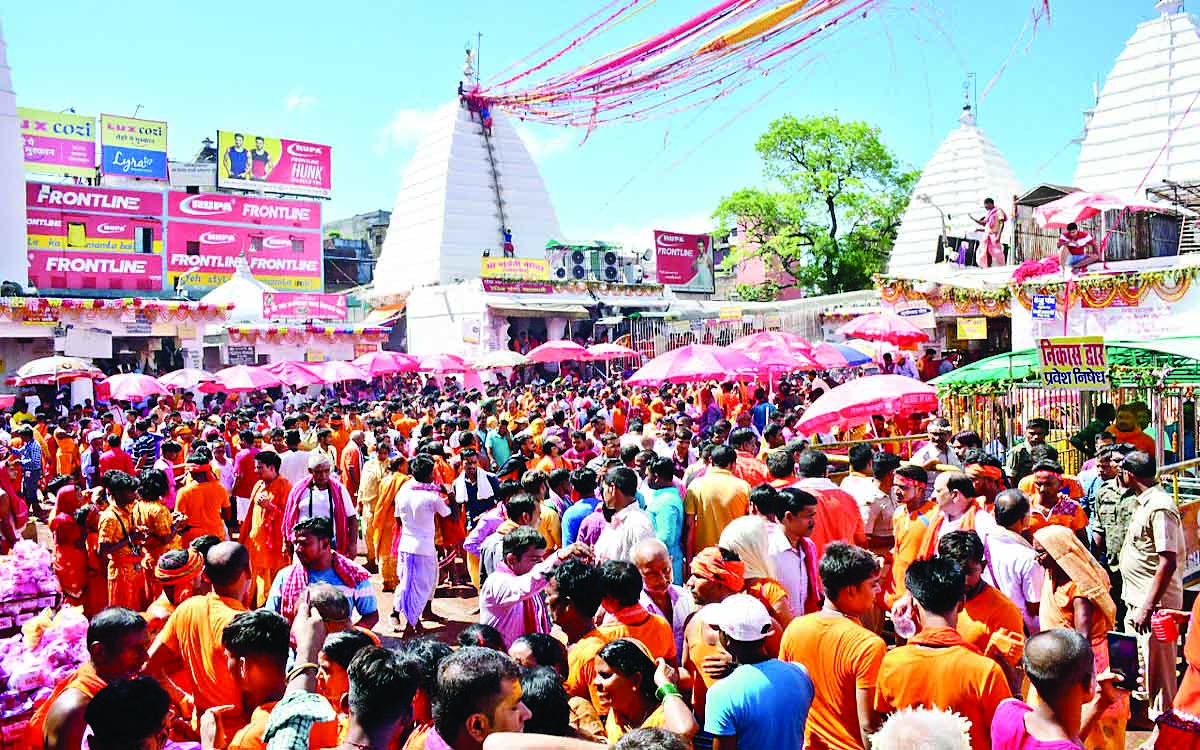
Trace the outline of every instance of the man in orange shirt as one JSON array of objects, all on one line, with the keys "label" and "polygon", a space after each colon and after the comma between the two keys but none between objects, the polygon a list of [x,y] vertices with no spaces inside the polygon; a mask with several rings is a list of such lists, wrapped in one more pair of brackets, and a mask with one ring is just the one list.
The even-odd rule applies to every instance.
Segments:
[{"label": "man in orange shirt", "polygon": [[30,719],[26,733],[26,746],[31,750],[80,750],[86,728],[85,712],[92,698],[109,683],[132,678],[140,672],[146,660],[147,633],[145,620],[136,612],[118,607],[110,607],[96,614],[88,624],[86,639],[89,660],[61,680],[50,695],[37,709]]},{"label": "man in orange shirt", "polygon": [[823,610],[794,619],[788,626],[782,638],[780,659],[803,664],[814,682],[815,694],[807,719],[805,746],[811,750],[865,750],[868,746],[868,737],[878,729],[878,715],[875,710],[875,690],[879,669],[886,652],[886,645],[882,639],[861,625],[858,618],[871,612],[880,587],[880,569],[875,557],[866,550],[836,541],[827,547],[818,569],[826,595]]},{"label": "man in orange shirt", "polygon": [[176,499],[176,511],[182,514],[185,520],[181,538],[185,545],[197,537],[210,534],[224,539],[229,537],[222,512],[230,507],[230,498],[224,487],[214,478],[210,470],[209,454],[196,452],[189,457],[190,471],[190,480],[178,493]]},{"label": "man in orange shirt", "polygon": [[1019,482],[1019,489],[1026,494],[1030,504],[1029,527],[1030,535],[1046,525],[1062,525],[1073,531],[1083,544],[1087,545],[1088,539],[1085,530],[1088,524],[1088,517],[1079,501],[1083,496],[1082,489],[1075,478],[1063,476],[1061,465],[1055,461],[1043,460],[1034,464],[1032,473]]},{"label": "man in orange shirt", "polygon": [[817,497],[818,501],[816,525],[811,537],[820,556],[826,545],[834,541],[840,541],[866,548],[868,541],[862,516],[854,496],[839,487],[827,478],[828,458],[822,451],[806,450],[797,458],[797,471],[802,478],[797,487]]},{"label": "man in orange shirt", "polygon": [[948,534],[939,541],[938,556],[952,560],[963,570],[965,581],[965,603],[959,614],[956,628],[960,635],[982,653],[990,657],[1002,668],[1014,695],[1020,693],[1022,679],[1018,669],[1024,650],[1024,621],[1019,610],[1005,595],[982,579],[983,568],[986,563],[984,544],[975,531],[955,531]]},{"label": "man in orange shirt", "polygon": [[143,610],[148,602],[145,572],[139,566],[145,554],[144,545],[149,536],[147,531],[135,526],[132,510],[137,494],[138,483],[135,478],[121,471],[109,471],[101,478],[110,499],[110,505],[100,512],[97,537],[99,557],[107,562],[108,605],[124,607],[137,611]]},{"label": "man in orange shirt", "polygon": [[643,585],[642,577],[635,564],[622,560],[609,560],[600,566],[602,593],[601,607],[606,611],[605,622],[598,629],[608,642],[623,638],[632,638],[644,645],[653,659],[661,658],[672,664],[679,664],[672,627],[663,616],[650,613],[640,602]]},{"label": "man in orange shirt", "polygon": [[884,656],[878,675],[875,708],[881,715],[912,707],[936,708],[956,712],[970,721],[970,744],[973,750],[990,750],[990,726],[997,707],[1011,695],[1001,668],[965,640],[955,629],[964,596],[965,578],[962,569],[950,559],[935,558],[913,562],[906,574],[906,587],[914,599],[921,630],[907,644],[891,651]]},{"label": "man in orange shirt", "polygon": [[345,429],[342,417],[335,413],[330,420],[330,424],[331,434],[329,440],[329,444],[334,448],[334,453],[333,458],[336,466],[343,452],[350,440],[350,436],[349,431]]},{"label": "man in orange shirt", "polygon": [[577,559],[565,560],[555,571],[544,589],[545,603],[551,619],[566,635],[568,651],[568,673],[563,684],[569,696],[589,699],[595,707],[599,705],[594,686],[595,670],[593,662],[595,656],[609,641],[594,625],[595,616],[599,609],[602,596],[600,571],[598,567]]},{"label": "man in orange shirt", "polygon": [[909,565],[918,558],[924,534],[936,506],[932,501],[926,500],[927,474],[923,468],[905,463],[896,469],[893,485],[897,501],[900,505],[892,519],[894,539],[891,589],[885,597],[885,602],[889,607],[906,593],[904,578]]},{"label": "man in orange shirt", "polygon": [[290,483],[278,474],[282,459],[274,451],[260,451],[255,456],[255,468],[258,479],[251,492],[249,508],[241,523],[239,536],[249,551],[253,582],[250,601],[256,606],[262,606],[265,602],[275,575],[288,564],[288,559],[282,525],[283,514],[291,487]]},{"label": "man in orange shirt", "polygon": [[731,470],[737,458],[734,448],[720,444],[712,450],[712,464],[703,476],[693,481],[687,489],[684,501],[685,520],[683,529],[685,562],[701,550],[717,544],[721,533],[730,521],[748,513],[750,485],[744,480],[733,475]]},{"label": "man in orange shirt", "polygon": [[747,482],[752,488],[764,483],[769,483],[772,477],[765,463],[757,458],[759,443],[759,437],[750,427],[740,427],[732,431],[729,439],[729,443],[737,453],[737,459],[731,473]]},{"label": "man in orange shirt", "polygon": [[150,649],[145,672],[157,679],[171,690],[169,676],[184,670],[186,684],[175,684],[176,691],[187,697],[196,708],[196,719],[213,706],[238,705],[241,701],[241,693],[233,679],[221,642],[223,630],[237,614],[246,610],[245,601],[252,581],[248,550],[242,544],[222,541],[206,553],[205,576],[214,590],[203,596],[194,596],[179,605]]},{"label": "man in orange shirt", "polygon": [[[211,708],[201,719],[201,736],[211,731],[212,748],[234,750],[265,750],[266,744],[264,736],[272,709],[283,696],[287,687],[287,665],[289,653],[290,625],[282,616],[269,610],[261,609],[237,614],[224,628],[221,635],[221,644],[233,681],[240,693],[238,703]],[[326,748],[338,745],[337,721],[315,723],[310,729],[309,748]]]}]

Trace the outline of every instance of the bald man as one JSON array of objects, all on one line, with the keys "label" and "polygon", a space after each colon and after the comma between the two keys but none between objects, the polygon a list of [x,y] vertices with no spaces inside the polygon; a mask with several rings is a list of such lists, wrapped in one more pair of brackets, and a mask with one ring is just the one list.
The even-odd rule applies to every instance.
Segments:
[{"label": "bald man", "polygon": [[[214,706],[240,705],[241,693],[229,670],[220,639],[225,627],[237,614],[247,610],[245,603],[252,581],[249,552],[242,544],[222,541],[209,549],[205,559],[204,574],[214,589],[204,596],[194,596],[182,602],[170,616],[150,650],[145,672],[160,681],[176,699],[181,694],[190,698],[198,716]],[[174,683],[168,678],[184,671],[183,684]]]},{"label": "bald man", "polygon": [[687,618],[696,608],[693,598],[684,586],[672,583],[672,563],[667,547],[657,537],[640,541],[633,549],[632,558],[643,579],[643,591],[639,602],[649,612],[663,617],[671,626],[678,653],[682,653],[684,629]]}]

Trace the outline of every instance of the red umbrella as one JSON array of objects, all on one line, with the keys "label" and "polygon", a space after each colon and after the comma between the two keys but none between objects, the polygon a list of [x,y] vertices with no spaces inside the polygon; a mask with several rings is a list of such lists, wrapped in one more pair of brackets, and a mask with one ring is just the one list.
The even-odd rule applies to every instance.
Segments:
[{"label": "red umbrella", "polygon": [[696,382],[712,380],[725,381],[741,375],[753,376],[757,371],[759,365],[743,353],[712,345],[696,344],[679,348],[652,359],[625,381],[632,386],[656,385],[666,382],[677,383]]},{"label": "red umbrella", "polygon": [[420,366],[419,359],[411,355],[399,352],[384,350],[378,350],[360,356],[352,360],[352,364],[364,370],[372,376],[376,376],[407,372],[415,372]]},{"label": "red umbrella", "polygon": [[560,340],[547,342],[536,347],[525,355],[531,363],[555,363],[565,361],[587,361],[590,355],[584,347],[570,340]]},{"label": "red umbrella", "polygon": [[328,361],[309,365],[308,368],[320,377],[324,383],[333,383],[354,380],[366,381],[371,379],[371,375],[359,367],[344,361]]},{"label": "red umbrella", "polygon": [[211,382],[215,379],[213,375],[205,371],[193,368],[184,368],[161,375],[157,381],[168,388],[181,389],[187,389],[194,388],[205,382]]},{"label": "red umbrella", "polygon": [[153,377],[148,375],[133,373],[111,375],[104,382],[109,388],[109,400],[130,401],[139,401],[149,396],[156,395],[170,395],[169,389]]},{"label": "red umbrella", "polygon": [[261,367],[239,365],[222,369],[215,373],[215,382],[226,392],[250,392],[284,384],[278,377]]},{"label": "red umbrella", "polygon": [[729,349],[748,352],[765,345],[779,346],[786,348],[793,348],[807,353],[813,349],[813,345],[801,336],[793,333],[782,331],[763,331],[741,337],[733,341],[728,345]]},{"label": "red umbrella", "polygon": [[325,382],[320,375],[311,368],[308,364],[294,361],[280,361],[262,366],[263,370],[275,376],[284,385],[300,387],[321,384]]},{"label": "red umbrella", "polygon": [[439,374],[448,374],[463,373],[470,369],[469,365],[460,357],[450,354],[431,354],[420,357],[418,371]]},{"label": "red umbrella", "polygon": [[641,359],[643,355],[633,349],[615,344],[605,343],[587,346],[588,358],[595,361],[602,361],[629,358]]},{"label": "red umbrella", "polygon": [[906,320],[891,312],[881,312],[862,315],[840,327],[837,332],[847,338],[858,338],[871,341],[883,341],[903,347],[930,340],[929,335]]},{"label": "red umbrella", "polygon": [[802,435],[827,432],[834,426],[850,427],[868,422],[874,414],[891,417],[919,412],[935,412],[939,405],[935,388],[916,379],[897,375],[874,375],[856,379],[833,388],[810,405],[795,429]]},{"label": "red umbrella", "polygon": [[759,345],[751,350],[745,350],[741,352],[751,359],[757,364],[759,373],[785,373],[800,370],[820,370],[825,368],[809,354],[799,350],[791,346],[769,343]]}]

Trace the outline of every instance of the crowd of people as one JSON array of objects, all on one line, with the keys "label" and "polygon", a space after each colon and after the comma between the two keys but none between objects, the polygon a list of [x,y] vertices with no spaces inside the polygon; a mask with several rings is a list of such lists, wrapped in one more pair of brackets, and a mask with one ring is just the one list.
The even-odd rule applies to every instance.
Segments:
[{"label": "crowd of people", "polygon": [[[174,741],[221,749],[327,747],[432,750],[492,748],[913,748],[1124,748],[1127,727],[1155,729],[1159,748],[1200,741],[1200,625],[1194,617],[1185,647],[1188,671],[1177,685],[1175,630],[1184,624],[1181,516],[1172,498],[1158,485],[1153,439],[1138,429],[1136,407],[1104,408],[1071,441],[1088,460],[1074,477],[1063,470],[1044,419],[1032,418],[1002,460],[976,435],[929,414],[884,418],[816,440],[847,442],[826,448],[794,431],[798,417],[830,384],[811,372],[764,387],[730,383],[631,388],[617,381],[558,381],[466,391],[413,376],[349,394],[257,393],[236,399],[159,399],[143,403],[31,410],[23,399],[13,407],[0,480],[0,550],[14,544],[30,516],[47,524],[64,598],[88,615],[88,661],[58,686],[29,722],[28,746],[57,750],[155,748]],[[432,602],[441,586],[478,595],[478,619],[447,643]],[[1140,683],[1132,693],[1116,689],[1107,634],[1118,629],[1138,644]]]}]

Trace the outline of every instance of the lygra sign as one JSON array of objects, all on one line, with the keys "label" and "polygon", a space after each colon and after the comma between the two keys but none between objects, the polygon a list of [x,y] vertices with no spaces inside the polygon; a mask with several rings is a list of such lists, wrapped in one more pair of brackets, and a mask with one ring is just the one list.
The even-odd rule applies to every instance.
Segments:
[{"label": "lygra sign", "polygon": [[268,226],[319,229],[321,225],[320,204],[316,202],[258,198],[219,194],[194,194],[172,191],[168,196],[168,214],[171,218],[207,220],[234,223],[250,223]]},{"label": "lygra sign", "polygon": [[163,193],[59,184],[26,182],[26,206],[31,209],[53,209],[84,213],[103,213],[129,215],[160,216],[163,211]]}]

